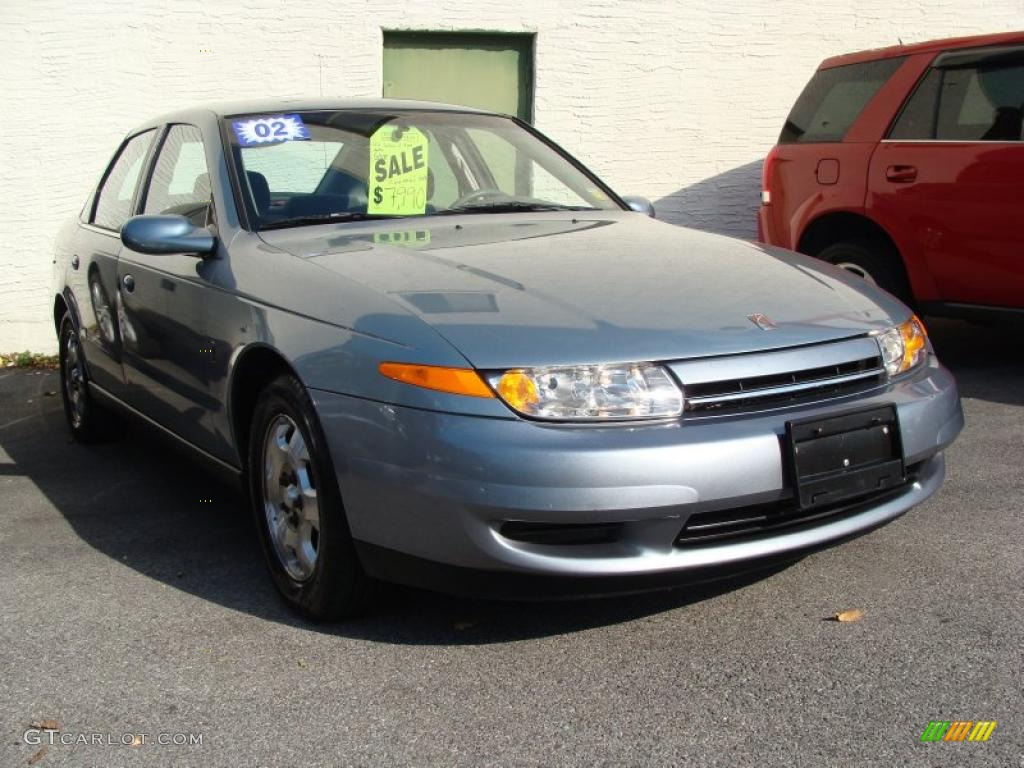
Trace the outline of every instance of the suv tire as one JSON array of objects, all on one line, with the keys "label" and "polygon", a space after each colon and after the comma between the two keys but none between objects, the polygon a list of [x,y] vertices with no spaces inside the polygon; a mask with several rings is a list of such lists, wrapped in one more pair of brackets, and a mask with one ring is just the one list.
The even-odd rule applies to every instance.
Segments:
[{"label": "suv tire", "polygon": [[909,302],[911,298],[908,282],[903,270],[899,255],[892,246],[882,240],[862,239],[837,242],[825,248],[818,254],[818,258],[843,268],[882,288],[905,302]]}]

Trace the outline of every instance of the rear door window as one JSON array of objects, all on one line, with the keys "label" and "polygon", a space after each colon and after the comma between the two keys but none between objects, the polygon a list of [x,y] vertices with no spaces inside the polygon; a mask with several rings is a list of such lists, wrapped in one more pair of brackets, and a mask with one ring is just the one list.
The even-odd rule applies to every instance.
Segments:
[{"label": "rear door window", "polygon": [[936,139],[941,140],[968,141],[1020,141],[1022,137],[1022,124],[1024,116],[1024,62],[1008,65],[944,70],[936,127]]},{"label": "rear door window", "polygon": [[819,70],[809,82],[793,107],[780,136],[779,144],[840,142],[867,104],[904,61],[898,57]]},{"label": "rear door window", "polygon": [[150,130],[133,137],[126,142],[110,168],[99,190],[91,222],[97,226],[116,231],[132,215],[132,204],[145,159],[156,131]]},{"label": "rear door window", "polygon": [[[981,141],[1022,141],[1024,130],[1024,54],[1000,54],[989,57],[975,54],[946,54],[928,73],[908,101],[888,137],[893,140]],[[967,63],[957,63],[967,58]]]}]

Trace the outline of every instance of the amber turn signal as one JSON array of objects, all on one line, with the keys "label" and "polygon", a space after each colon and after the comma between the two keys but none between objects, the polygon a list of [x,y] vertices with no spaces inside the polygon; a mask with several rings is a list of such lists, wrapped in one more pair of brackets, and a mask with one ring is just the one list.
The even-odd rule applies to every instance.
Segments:
[{"label": "amber turn signal", "polygon": [[384,377],[419,387],[452,394],[492,399],[495,395],[474,369],[457,368],[390,362],[382,362],[377,369]]},{"label": "amber turn signal", "polygon": [[916,365],[921,359],[926,350],[927,333],[923,324],[915,314],[909,320],[899,327],[904,347],[903,360],[900,370],[906,370]]}]

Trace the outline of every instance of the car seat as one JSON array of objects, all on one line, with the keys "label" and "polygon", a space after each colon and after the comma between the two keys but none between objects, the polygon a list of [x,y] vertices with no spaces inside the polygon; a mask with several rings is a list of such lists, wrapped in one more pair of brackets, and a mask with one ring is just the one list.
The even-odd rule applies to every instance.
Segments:
[{"label": "car seat", "polygon": [[271,196],[268,183],[265,176],[259,172],[251,171],[246,171],[246,176],[253,204],[257,213],[260,217],[264,216],[269,209],[271,204]]},{"label": "car seat", "polygon": [[1024,108],[1004,107],[996,108],[994,120],[990,128],[982,135],[981,140],[986,141],[1020,141],[1022,137],[1022,124],[1024,124]]}]

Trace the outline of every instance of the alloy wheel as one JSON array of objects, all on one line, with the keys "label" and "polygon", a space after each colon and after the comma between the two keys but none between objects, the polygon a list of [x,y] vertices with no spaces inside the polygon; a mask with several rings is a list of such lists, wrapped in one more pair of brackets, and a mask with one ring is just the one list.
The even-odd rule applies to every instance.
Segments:
[{"label": "alloy wheel", "polygon": [[74,429],[81,429],[86,416],[87,394],[84,367],[77,334],[73,331],[67,335],[64,359],[64,384],[69,406],[69,419]]},{"label": "alloy wheel", "polygon": [[307,442],[301,430],[293,419],[285,414],[277,414],[269,424],[263,440],[263,501],[269,535],[279,562],[291,578],[300,581],[308,580],[315,568],[319,552],[321,522],[318,494]]}]

